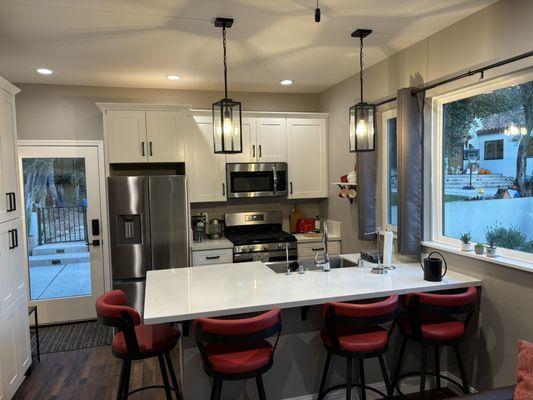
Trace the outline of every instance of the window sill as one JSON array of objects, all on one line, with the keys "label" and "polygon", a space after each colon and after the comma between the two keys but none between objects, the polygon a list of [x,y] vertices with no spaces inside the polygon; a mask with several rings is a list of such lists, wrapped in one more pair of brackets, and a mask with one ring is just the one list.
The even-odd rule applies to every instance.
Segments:
[{"label": "window sill", "polygon": [[485,255],[478,255],[473,252],[463,252],[456,246],[445,243],[430,241],[423,241],[421,244],[426,247],[453,253],[459,255],[478,260],[501,265],[528,272],[533,272],[533,263],[523,260],[500,255],[494,258],[488,257]]}]

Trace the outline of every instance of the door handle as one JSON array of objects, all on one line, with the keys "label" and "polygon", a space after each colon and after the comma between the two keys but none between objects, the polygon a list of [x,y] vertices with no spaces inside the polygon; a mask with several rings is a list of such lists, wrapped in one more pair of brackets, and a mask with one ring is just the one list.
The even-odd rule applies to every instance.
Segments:
[{"label": "door handle", "polygon": [[255,158],[256,156],[256,154],[255,145],[252,145],[252,158]]},{"label": "door handle", "polygon": [[226,194],[225,183],[222,183],[222,195],[225,196]]},{"label": "door handle", "polygon": [[291,180],[290,185],[290,194],[293,194],[293,183]]},{"label": "door handle", "polygon": [[153,143],[151,140],[149,143],[149,155],[152,156],[153,156]]},{"label": "door handle", "polygon": [[144,158],[146,154],[145,153],[145,142],[143,141],[141,141],[141,153]]},{"label": "door handle", "polygon": [[262,157],[262,145],[259,145],[259,149],[258,147],[259,151],[259,157]]},{"label": "door handle", "polygon": [[87,241],[86,244],[89,249],[89,246],[99,247],[100,245],[100,241],[99,239],[96,239],[92,240],[92,242]]}]

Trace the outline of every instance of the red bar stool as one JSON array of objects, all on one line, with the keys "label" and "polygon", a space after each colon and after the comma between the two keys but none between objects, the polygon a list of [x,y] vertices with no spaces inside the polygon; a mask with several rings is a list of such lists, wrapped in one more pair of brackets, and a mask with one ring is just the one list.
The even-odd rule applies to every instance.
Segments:
[{"label": "red bar stool", "polygon": [[[281,312],[279,307],[257,316],[241,319],[226,319],[200,318],[194,321],[195,338],[202,357],[204,370],[213,380],[211,395],[211,400],[217,400],[221,399],[222,384],[224,380],[242,380],[255,377],[260,400],[266,400],[266,396],[262,378],[262,374],[268,371],[273,365],[273,357],[279,338],[282,326],[281,319]],[[266,339],[277,334],[274,345],[270,344]]]},{"label": "red bar stool", "polygon": [[[319,400],[323,399],[326,394],[341,387],[346,386],[346,399],[350,400],[352,385],[360,388],[360,400],[366,400],[366,389],[373,391],[384,397],[388,397],[391,390],[388,373],[383,357],[387,349],[390,337],[398,310],[398,295],[393,295],[383,300],[370,303],[326,303],[323,307],[323,312],[325,316],[325,325],[321,332],[321,337],[327,352],[327,357],[323,372],[318,395]],[[365,385],[364,359],[378,357],[388,394]],[[347,358],[346,385],[338,385],[325,390],[325,385],[332,354]],[[352,384],[352,367],[353,359],[357,359],[359,363],[359,374],[360,380],[359,384]],[[388,330],[381,325],[394,321]]]},{"label": "red bar stool", "polygon": [[[99,320],[103,325],[115,327],[119,331],[114,336],[112,342],[112,352],[114,356],[122,360],[122,366],[116,399],[127,399],[129,395],[144,390],[154,388],[164,388],[167,400],[172,400],[171,389],[175,392],[178,400],[184,400],[179,387],[169,352],[174,348],[180,338],[180,332],[176,329],[167,325],[142,325],[139,313],[133,308],[126,306],[126,296],[122,290],[115,290],[102,294],[96,301],[96,312]],[[129,391],[129,386],[132,361],[145,359],[158,356],[164,386],[158,385],[146,386]],[[169,384],[166,367],[168,366],[173,387]]]},{"label": "red bar stool", "polygon": [[[477,298],[477,290],[473,286],[466,290],[435,293],[416,293],[406,295],[405,302],[408,311],[403,313],[398,318],[400,331],[403,338],[393,380],[393,393],[400,380],[408,376],[421,375],[419,396],[424,398],[426,375],[435,376],[437,389],[441,389],[441,377],[461,387],[465,394],[469,393],[469,387],[463,363],[459,349],[459,344],[463,342],[466,330],[474,311]],[[420,343],[422,347],[421,372],[410,373],[399,375],[408,340]],[[462,383],[456,381],[440,374],[440,349],[444,346],[453,346],[459,367]],[[435,373],[427,373],[427,346],[434,346],[435,362]],[[463,319],[456,318],[457,315],[464,315]],[[398,392],[403,395],[398,387]]]}]

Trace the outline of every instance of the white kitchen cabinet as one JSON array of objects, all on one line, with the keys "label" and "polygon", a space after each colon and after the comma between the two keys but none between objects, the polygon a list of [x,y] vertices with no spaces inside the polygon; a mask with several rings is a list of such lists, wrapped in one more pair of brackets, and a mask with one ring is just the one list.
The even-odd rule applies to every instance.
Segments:
[{"label": "white kitchen cabinet", "polygon": [[212,250],[192,251],[192,266],[194,267],[206,265],[216,264],[233,263],[233,249],[218,249]]},{"label": "white kitchen cabinet", "polygon": [[14,93],[18,92],[14,88],[11,93],[4,90],[0,88],[0,223],[12,219],[21,217],[18,184],[18,164],[16,148],[16,126]]},{"label": "white kitchen cabinet", "polygon": [[285,118],[256,118],[257,142],[257,162],[287,162],[287,127]]},{"label": "white kitchen cabinet", "polygon": [[[298,243],[298,259],[311,259],[315,258],[316,253],[319,252],[319,257],[323,256],[324,247],[322,242],[307,242],[305,243]],[[339,256],[341,251],[340,241],[328,241],[328,252],[329,256]]]},{"label": "white kitchen cabinet", "polygon": [[258,159],[256,128],[256,118],[242,118],[242,144],[243,152],[234,154],[226,154],[226,163],[241,163],[258,162],[257,157]]},{"label": "white kitchen cabinet", "polygon": [[328,196],[328,179],[326,119],[287,119],[287,156],[289,179],[289,193],[288,197],[292,199],[311,198],[319,198]]},{"label": "white kitchen cabinet", "polygon": [[189,184],[188,186],[190,202],[203,202],[226,201],[226,186],[225,167],[226,159],[224,154],[214,154],[213,140],[213,131],[212,118],[205,116],[192,116],[188,115],[186,124],[187,128],[186,143],[186,172]]},{"label": "white kitchen cabinet", "polygon": [[181,119],[180,113],[171,111],[146,111],[147,148],[148,162],[184,162],[184,140],[182,132]]},{"label": "white kitchen cabinet", "polygon": [[181,113],[177,111],[155,110],[104,110],[105,136],[108,162],[112,164],[119,163],[134,163],[157,162],[167,163],[184,161],[184,140],[181,119]]},{"label": "white kitchen cabinet", "polygon": [[17,219],[1,224],[0,225],[0,312],[2,312],[10,307],[21,295],[26,293],[26,274],[24,268],[22,244],[21,241],[23,237],[22,231],[21,220]]},{"label": "white kitchen cabinet", "polygon": [[145,111],[115,110],[108,110],[105,114],[105,131],[108,163],[124,163],[147,162],[147,144],[146,115]]}]

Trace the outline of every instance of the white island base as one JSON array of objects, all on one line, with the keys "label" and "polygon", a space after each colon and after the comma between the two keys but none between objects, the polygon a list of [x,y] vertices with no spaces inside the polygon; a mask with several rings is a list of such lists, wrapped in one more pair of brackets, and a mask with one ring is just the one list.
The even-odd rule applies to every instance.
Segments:
[{"label": "white island base", "polygon": [[[202,316],[226,316],[267,310],[277,306],[283,309],[283,331],[275,356],[274,367],[263,376],[268,399],[311,399],[317,391],[326,354],[318,334],[322,325],[320,305],[328,301],[345,301],[383,297],[394,293],[401,294],[417,291],[432,291],[482,285],[479,280],[451,271],[439,282],[424,281],[421,267],[415,263],[395,262],[397,269],[383,275],[372,274],[370,264],[362,268],[347,268],[332,270],[328,272],[307,272],[302,275],[295,273],[288,275],[275,273],[261,262],[215,265],[198,268],[181,268],[148,272],[146,289],[144,319],[145,323],[184,322]],[[203,371],[200,355],[194,341],[194,332],[181,340],[180,367],[185,399],[191,400],[204,400],[209,398],[211,381]],[[248,381],[224,382],[222,399],[258,399],[254,380]],[[344,381],[345,361],[334,356],[327,385],[340,384]],[[370,360],[364,365],[368,383],[382,381],[376,360]],[[386,358],[390,369],[398,347],[394,336]],[[302,319],[302,308],[308,311],[306,320]],[[346,255],[347,259],[356,259],[359,255]]]}]

